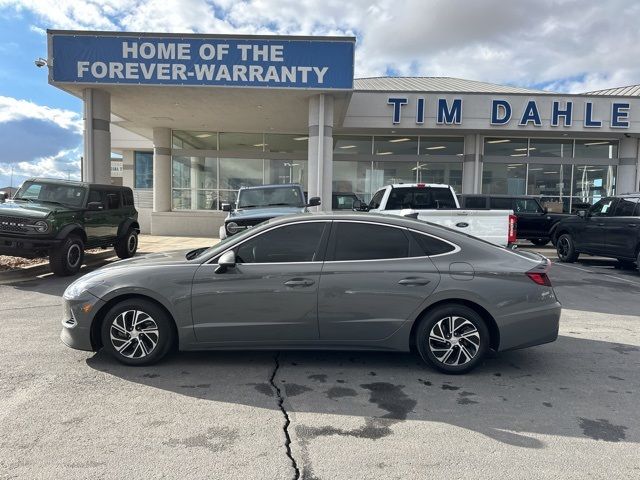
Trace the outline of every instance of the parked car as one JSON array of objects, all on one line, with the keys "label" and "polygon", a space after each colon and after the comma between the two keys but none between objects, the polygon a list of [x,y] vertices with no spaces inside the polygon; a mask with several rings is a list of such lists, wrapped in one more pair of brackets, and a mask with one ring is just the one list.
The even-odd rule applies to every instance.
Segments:
[{"label": "parked car", "polygon": [[570,263],[575,262],[582,253],[618,259],[620,263],[630,266],[635,262],[640,270],[640,193],[607,197],[601,199],[588,210],[580,210],[576,216],[571,216],[557,223],[552,230],[552,237],[560,261]]},{"label": "parked car", "polygon": [[355,211],[367,211],[393,215],[408,216],[429,222],[442,225],[505,247],[515,244],[516,238],[516,218],[513,214],[511,208],[498,210],[461,209],[453,188],[448,185],[420,183],[416,184],[397,184],[389,185],[377,191],[368,205],[357,202],[353,205]]},{"label": "parked car", "polygon": [[512,209],[517,218],[517,239],[523,239],[528,240],[537,246],[543,246],[550,242],[550,231],[555,224],[570,215],[562,213],[551,213],[541,204],[540,199],[532,196],[516,195],[478,194],[463,194],[458,196],[459,201],[462,208],[483,209]]},{"label": "parked car", "polygon": [[387,215],[331,213],[294,215],[277,218],[228,238],[212,248],[145,256],[115,263],[92,272],[75,281],[65,290],[61,340],[71,348],[92,351],[102,348],[122,363],[139,366],[161,360],[174,346],[181,350],[235,349],[321,349],[409,351],[414,346],[424,361],[447,373],[465,373],[480,363],[489,349],[497,351],[516,349],[554,341],[557,337],[561,309],[548,276],[549,260],[535,253],[511,251],[440,226],[406,218]]},{"label": "parked car", "polygon": [[359,197],[354,193],[348,192],[333,192],[332,197],[332,210],[336,211],[341,210],[353,210],[353,205],[355,201],[361,201]]},{"label": "parked car", "polygon": [[239,189],[236,203],[222,203],[222,210],[229,213],[219,231],[219,238],[223,239],[255,226],[267,220],[280,216],[306,212],[308,207],[318,206],[321,202],[319,197],[312,197],[307,203],[302,186],[298,184],[280,184],[251,187],[244,187]]},{"label": "parked car", "polygon": [[51,270],[56,275],[65,276],[77,273],[83,262],[85,249],[114,246],[116,254],[121,258],[130,258],[137,252],[139,228],[132,189],[125,187],[41,178],[32,178],[25,181],[11,200],[0,203],[0,254],[28,258],[48,256]]}]

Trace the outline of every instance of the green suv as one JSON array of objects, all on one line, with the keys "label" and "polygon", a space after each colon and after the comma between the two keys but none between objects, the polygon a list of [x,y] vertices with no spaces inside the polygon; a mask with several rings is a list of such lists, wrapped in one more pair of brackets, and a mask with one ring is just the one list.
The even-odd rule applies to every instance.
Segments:
[{"label": "green suv", "polygon": [[91,184],[82,182],[37,178],[33,178],[25,181],[11,200],[5,200],[5,194],[0,196],[0,254],[28,258],[49,256],[50,268],[54,274],[62,276],[72,275],[78,272],[83,262],[85,248],[90,248],[114,246],[119,258],[131,258],[137,251],[139,228],[132,190],[127,187]]}]

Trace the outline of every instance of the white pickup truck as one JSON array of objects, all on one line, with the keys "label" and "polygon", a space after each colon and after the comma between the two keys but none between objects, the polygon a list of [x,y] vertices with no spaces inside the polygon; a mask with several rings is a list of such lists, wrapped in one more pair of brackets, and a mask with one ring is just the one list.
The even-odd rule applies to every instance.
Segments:
[{"label": "white pickup truck", "polygon": [[419,184],[397,184],[389,185],[377,191],[368,206],[363,209],[373,212],[403,216],[408,216],[447,227],[479,238],[500,246],[507,247],[515,243],[516,239],[516,217],[511,210],[483,210],[461,209],[454,191],[449,185],[441,184]]}]

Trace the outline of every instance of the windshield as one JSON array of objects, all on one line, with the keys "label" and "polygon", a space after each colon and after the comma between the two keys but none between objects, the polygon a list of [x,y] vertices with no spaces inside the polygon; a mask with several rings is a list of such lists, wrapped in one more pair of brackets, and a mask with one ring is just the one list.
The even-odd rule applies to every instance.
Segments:
[{"label": "windshield", "polygon": [[304,201],[299,187],[285,186],[287,187],[274,187],[249,189],[240,191],[239,195],[237,209],[273,206],[281,206],[304,207]]},{"label": "windshield", "polygon": [[19,200],[58,204],[66,206],[79,208],[83,206],[84,199],[86,192],[86,187],[33,181],[28,181],[23,183],[19,190],[15,193],[14,200]]}]

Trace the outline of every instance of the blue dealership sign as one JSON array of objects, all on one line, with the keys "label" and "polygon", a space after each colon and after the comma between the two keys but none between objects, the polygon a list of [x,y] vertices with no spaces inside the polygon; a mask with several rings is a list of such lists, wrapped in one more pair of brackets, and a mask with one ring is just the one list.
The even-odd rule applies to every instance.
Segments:
[{"label": "blue dealership sign", "polygon": [[80,34],[76,32],[53,32],[49,33],[49,47],[53,62],[50,81],[95,84],[123,84],[256,87],[317,89],[353,89],[354,38],[327,38],[313,39],[290,37],[277,38],[201,36],[110,34]]}]

